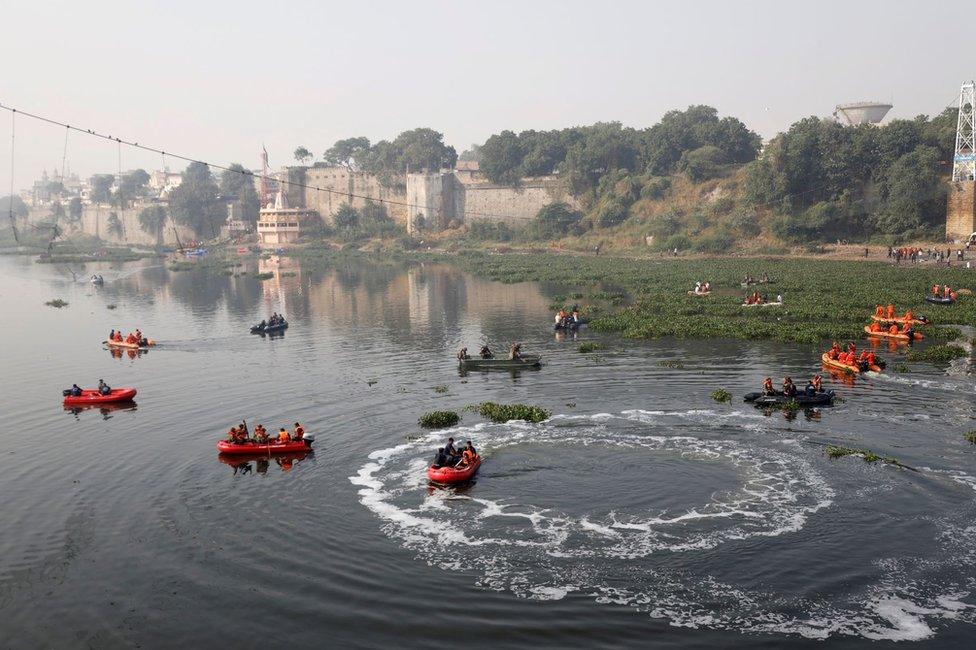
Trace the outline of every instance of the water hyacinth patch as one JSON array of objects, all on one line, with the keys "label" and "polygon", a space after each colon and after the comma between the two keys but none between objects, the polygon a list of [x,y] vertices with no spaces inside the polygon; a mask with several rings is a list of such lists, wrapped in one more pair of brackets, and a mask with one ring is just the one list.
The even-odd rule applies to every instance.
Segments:
[{"label": "water hyacinth patch", "polygon": [[453,411],[435,411],[426,413],[419,418],[418,423],[425,428],[441,428],[453,426],[457,424],[461,421],[460,415]]},{"label": "water hyacinth patch", "polygon": [[552,416],[551,411],[535,406],[517,403],[513,404],[501,404],[490,402],[483,402],[479,404],[469,406],[468,409],[478,413],[483,417],[497,423],[503,423],[513,420],[522,420],[534,423],[542,422]]}]

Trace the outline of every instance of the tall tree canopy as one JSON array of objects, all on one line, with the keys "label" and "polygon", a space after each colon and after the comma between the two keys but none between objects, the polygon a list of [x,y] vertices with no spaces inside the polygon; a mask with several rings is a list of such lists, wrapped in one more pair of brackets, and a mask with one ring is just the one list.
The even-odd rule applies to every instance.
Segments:
[{"label": "tall tree canopy", "polygon": [[332,166],[341,166],[356,171],[360,169],[364,160],[370,149],[370,140],[365,137],[354,137],[338,141],[323,154],[323,159],[326,164]]},{"label": "tall tree canopy", "polygon": [[203,163],[192,162],[182,174],[181,184],[169,194],[170,208],[174,221],[192,228],[199,237],[216,237],[219,229],[226,219],[226,210],[224,205],[219,199],[219,189],[210,171],[209,166]]},{"label": "tall tree canopy", "polygon": [[154,235],[156,238],[156,244],[161,246],[162,240],[162,233],[168,216],[165,206],[158,204],[154,204],[142,209],[138,216],[140,227],[144,232]]},{"label": "tall tree canopy", "polygon": [[253,223],[258,219],[260,207],[260,199],[255,188],[253,175],[244,168],[242,164],[234,163],[229,165],[227,169],[223,170],[220,177],[219,192],[221,197],[227,201],[234,201],[238,206],[243,220]]}]

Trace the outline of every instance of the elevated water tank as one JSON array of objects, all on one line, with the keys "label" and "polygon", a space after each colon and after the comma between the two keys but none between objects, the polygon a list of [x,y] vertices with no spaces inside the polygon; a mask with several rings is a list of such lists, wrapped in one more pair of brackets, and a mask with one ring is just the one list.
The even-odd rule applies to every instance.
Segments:
[{"label": "elevated water tank", "polygon": [[845,104],[837,105],[833,114],[834,118],[844,124],[851,126],[863,124],[875,124],[881,121],[892,107],[891,104],[876,102],[857,102]]}]

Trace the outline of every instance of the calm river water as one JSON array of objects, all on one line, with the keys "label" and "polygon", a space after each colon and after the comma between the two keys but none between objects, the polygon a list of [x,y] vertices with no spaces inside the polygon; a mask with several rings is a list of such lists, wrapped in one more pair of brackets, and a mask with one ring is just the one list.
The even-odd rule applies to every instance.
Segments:
[{"label": "calm river water", "polygon": [[[314,274],[284,261],[272,280],[168,270],[157,261],[87,267],[105,276],[103,288],[73,280],[63,269],[5,256],[0,259],[0,296],[6,331],[0,349],[7,385],[0,402],[5,425],[0,437],[0,646],[5,647],[386,647],[779,647],[793,645],[879,646],[876,641],[910,641],[910,647],[971,647],[976,611],[976,450],[962,435],[976,426],[976,384],[964,364],[947,370],[923,366],[845,385],[829,381],[846,399],[835,407],[789,419],[740,403],[765,375],[805,378],[818,370],[818,352],[810,347],[735,341],[629,341],[582,333],[608,347],[593,356],[551,333],[549,303],[567,288],[491,283],[446,267],[386,268],[354,264]],[[318,436],[314,456],[235,466],[219,460],[214,441],[240,418],[275,429],[299,420]],[[415,424],[419,415],[485,400],[540,404],[556,414],[544,424],[488,424],[470,412],[455,430],[427,434]],[[429,489],[423,469],[435,446],[449,435],[474,442],[487,458],[474,485],[462,490]],[[484,340],[500,348],[516,337],[547,363],[539,372],[459,374],[452,355],[462,342],[475,351]],[[61,388],[98,382],[139,388],[134,409],[70,412],[61,407]],[[116,358],[100,344],[112,327],[140,328],[160,345],[143,356]],[[823,455],[828,442],[895,456],[918,471]],[[277,309],[292,323],[282,339],[249,336],[246,328]],[[737,395],[732,405],[714,403],[708,395],[720,386]],[[57,296],[70,302],[63,310],[42,304]]]}]

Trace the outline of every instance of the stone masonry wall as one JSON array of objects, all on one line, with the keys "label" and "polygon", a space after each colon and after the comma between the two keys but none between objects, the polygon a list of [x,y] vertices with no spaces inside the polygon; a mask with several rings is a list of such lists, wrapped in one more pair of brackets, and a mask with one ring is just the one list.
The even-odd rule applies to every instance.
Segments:
[{"label": "stone masonry wall", "polygon": [[976,181],[960,181],[950,183],[947,205],[946,226],[946,236],[947,240],[963,241],[976,231]]},{"label": "stone masonry wall", "polygon": [[[122,211],[117,208],[106,205],[86,205],[81,218],[77,224],[62,222],[61,227],[68,233],[82,233],[95,236],[109,243],[123,243],[146,246],[156,246],[156,235],[144,232],[139,224],[138,213],[145,206],[137,205]],[[183,243],[197,238],[189,228],[175,224],[168,218],[162,234],[162,245],[176,245],[175,227]],[[48,207],[31,209],[27,219],[32,224],[50,220],[51,213]],[[119,217],[123,226],[123,235],[117,235],[109,231],[108,220],[113,210]]]},{"label": "stone masonry wall", "polygon": [[305,168],[305,182],[308,186],[304,192],[304,205],[293,205],[289,207],[303,207],[317,211],[324,221],[331,226],[334,222],[334,216],[343,203],[349,203],[356,208],[362,208],[367,200],[352,195],[366,196],[393,202],[384,204],[389,215],[396,222],[405,226],[408,218],[407,206],[399,204],[406,203],[406,193],[401,184],[390,187],[384,186],[376,176],[360,172],[354,172],[342,167]]}]

